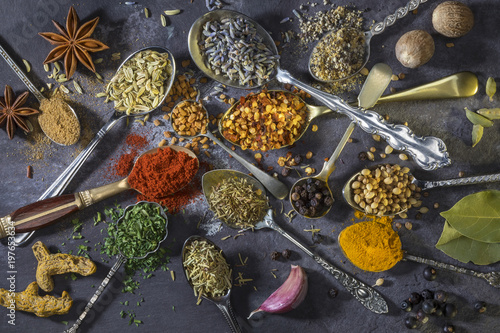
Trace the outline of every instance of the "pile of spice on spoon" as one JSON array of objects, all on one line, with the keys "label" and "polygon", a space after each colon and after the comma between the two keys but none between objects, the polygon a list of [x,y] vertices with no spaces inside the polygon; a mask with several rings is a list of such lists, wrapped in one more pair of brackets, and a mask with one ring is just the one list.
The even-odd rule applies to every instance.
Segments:
[{"label": "pile of spice on spoon", "polygon": [[271,77],[276,68],[279,55],[274,55],[257,31],[253,24],[242,17],[224,18],[219,21],[214,20],[205,23],[202,33],[205,38],[201,43],[200,48],[206,64],[216,75],[224,75],[233,81],[237,81],[239,85],[250,86],[261,85]]},{"label": "pile of spice on spoon", "polygon": [[213,187],[208,201],[211,210],[215,213],[216,217],[228,224],[229,226],[239,228],[253,228],[257,222],[261,221],[270,207],[267,200],[260,189],[256,189],[243,178],[230,177],[222,180],[222,182]]},{"label": "pile of spice on spoon", "polygon": [[40,104],[41,113],[38,118],[39,123],[41,128],[46,135],[55,142],[64,145],[71,145],[76,143],[80,136],[80,124],[78,119],[59,93],[48,99],[43,99]]},{"label": "pile of spice on spoon", "polygon": [[140,192],[139,199],[158,202],[161,198],[178,191],[184,187],[193,179],[199,168],[199,164],[197,159],[182,151],[177,151],[169,147],[162,148],[164,149],[159,149],[154,153],[142,155],[137,161],[133,169],[128,178],[128,182],[130,186]]},{"label": "pile of spice on spoon", "polygon": [[291,93],[287,93],[282,91],[263,91],[256,94],[250,94],[246,98],[241,97],[240,102],[236,105],[221,119],[222,135],[228,140],[235,144],[240,145],[243,150],[247,149],[267,151],[273,149],[278,149],[284,146],[291,144],[300,137],[305,127],[307,121],[308,111],[304,102],[297,96]]},{"label": "pile of spice on spoon", "polygon": [[195,239],[186,244],[183,256],[183,265],[188,279],[193,288],[195,294],[198,298],[197,304],[201,304],[201,297],[214,298],[220,297],[226,295],[232,285],[231,278],[232,271],[223,255],[221,250],[217,248],[214,244],[203,239],[199,240]]}]

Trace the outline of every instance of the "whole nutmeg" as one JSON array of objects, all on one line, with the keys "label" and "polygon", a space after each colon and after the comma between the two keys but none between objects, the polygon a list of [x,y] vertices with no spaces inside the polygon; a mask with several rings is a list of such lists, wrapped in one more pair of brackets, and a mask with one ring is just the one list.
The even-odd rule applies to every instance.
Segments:
[{"label": "whole nutmeg", "polygon": [[445,36],[454,38],[463,36],[471,30],[474,24],[474,17],[472,12],[469,7],[462,3],[457,1],[446,1],[437,6],[433,12],[432,17],[432,23],[435,30],[439,33]]},{"label": "whole nutmeg", "polygon": [[395,49],[396,56],[402,65],[408,68],[416,68],[428,62],[433,56],[435,49],[434,41],[430,34],[422,30],[413,30],[402,35],[396,44]]}]

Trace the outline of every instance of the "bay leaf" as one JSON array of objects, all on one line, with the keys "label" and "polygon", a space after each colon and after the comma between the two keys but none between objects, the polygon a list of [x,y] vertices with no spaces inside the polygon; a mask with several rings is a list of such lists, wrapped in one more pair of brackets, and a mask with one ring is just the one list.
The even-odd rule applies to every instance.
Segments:
[{"label": "bay leaf", "polygon": [[480,125],[473,125],[472,136],[472,147],[474,147],[478,144],[481,139],[483,135],[484,127]]},{"label": "bay leaf", "polygon": [[490,101],[493,101],[493,96],[495,95],[496,91],[496,83],[493,77],[489,77],[486,84],[486,93],[489,97]]},{"label": "bay leaf", "polygon": [[442,212],[441,215],[446,219],[449,224],[461,234],[468,238],[482,242],[491,243],[500,243],[500,191],[494,190],[488,190],[466,196],[454,205],[450,210]]},{"label": "bay leaf", "polygon": [[477,110],[477,113],[491,120],[500,119],[500,108],[489,108],[491,109],[486,108],[482,108],[482,109]]},{"label": "bay leaf", "polygon": [[480,125],[484,127],[491,127],[494,123],[489,119],[488,118],[470,110],[466,107],[465,109],[467,118],[475,125]]},{"label": "bay leaf", "polygon": [[488,243],[476,241],[464,236],[455,229],[446,221],[441,236],[436,245],[436,248],[440,250],[449,256],[461,262],[465,263],[472,262],[477,265],[488,265],[500,261],[500,243]]}]

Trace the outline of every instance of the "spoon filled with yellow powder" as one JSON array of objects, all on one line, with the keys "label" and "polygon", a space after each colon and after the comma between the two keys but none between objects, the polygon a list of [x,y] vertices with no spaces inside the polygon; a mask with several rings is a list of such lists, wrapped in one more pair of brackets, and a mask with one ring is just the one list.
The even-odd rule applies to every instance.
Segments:
[{"label": "spoon filled with yellow powder", "polygon": [[491,285],[500,289],[500,272],[483,273],[468,269],[409,254],[402,250],[402,244],[399,235],[392,229],[391,220],[387,221],[377,222],[376,218],[371,221],[356,223],[346,228],[340,233],[338,238],[340,246],[344,254],[351,263],[362,270],[373,272],[379,272],[389,270],[399,262],[403,260],[421,263],[437,268],[465,274],[485,279]]}]

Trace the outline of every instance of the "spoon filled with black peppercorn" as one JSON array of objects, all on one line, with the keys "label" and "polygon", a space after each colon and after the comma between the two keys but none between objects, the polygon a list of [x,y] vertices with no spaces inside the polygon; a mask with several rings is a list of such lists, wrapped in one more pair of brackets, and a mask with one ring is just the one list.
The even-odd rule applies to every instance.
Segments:
[{"label": "spoon filled with black peppercorn", "polygon": [[228,226],[235,229],[246,230],[273,229],[293,243],[306,254],[311,257],[322,267],[328,271],[360,302],[371,311],[377,313],[388,313],[388,305],[378,292],[369,286],[351,276],[313,252],[293,236],[278,225],[273,219],[273,211],[269,205],[264,186],[255,178],[238,171],[227,169],[220,169],[210,171],[204,174],[202,180],[203,191],[210,208],[218,219]]}]

